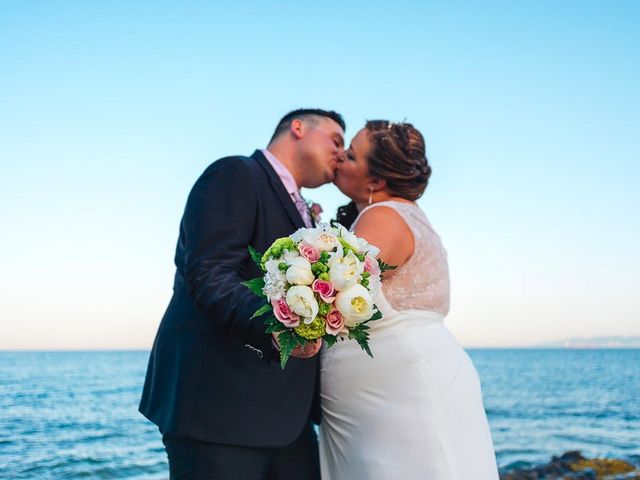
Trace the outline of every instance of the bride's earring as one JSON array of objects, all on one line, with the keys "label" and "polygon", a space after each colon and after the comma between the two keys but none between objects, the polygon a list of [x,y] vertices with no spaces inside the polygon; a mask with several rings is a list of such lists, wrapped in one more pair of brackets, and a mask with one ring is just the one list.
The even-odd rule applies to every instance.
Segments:
[{"label": "bride's earring", "polygon": [[372,197],[373,189],[372,187],[368,187],[369,193],[368,204],[371,205],[372,203]]}]

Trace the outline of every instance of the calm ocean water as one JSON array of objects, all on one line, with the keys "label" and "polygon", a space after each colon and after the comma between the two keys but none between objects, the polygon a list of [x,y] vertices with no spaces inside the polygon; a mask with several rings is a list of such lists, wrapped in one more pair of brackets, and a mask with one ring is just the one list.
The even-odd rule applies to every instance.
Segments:
[{"label": "calm ocean water", "polygon": [[[148,358],[148,352],[0,352],[0,478],[44,479],[49,478],[109,478],[150,479],[167,477],[166,459],[158,431],[136,411]],[[506,468],[544,461],[567,450],[580,449],[586,454],[629,458],[636,462],[640,461],[640,350],[470,350],[470,354],[480,374],[499,465]]]}]

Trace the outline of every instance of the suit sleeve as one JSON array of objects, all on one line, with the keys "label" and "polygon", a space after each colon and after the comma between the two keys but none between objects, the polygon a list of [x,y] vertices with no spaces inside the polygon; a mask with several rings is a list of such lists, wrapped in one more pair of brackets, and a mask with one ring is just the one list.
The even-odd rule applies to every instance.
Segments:
[{"label": "suit sleeve", "polygon": [[247,268],[250,261],[247,248],[253,240],[258,210],[258,193],[249,167],[239,158],[228,158],[217,161],[205,171],[195,184],[189,196],[181,225],[185,255],[185,275],[189,292],[198,308],[206,314],[212,322],[220,322],[225,330],[251,344],[270,349],[271,336],[266,334],[262,318],[249,319],[264,302],[240,283],[248,278]]}]

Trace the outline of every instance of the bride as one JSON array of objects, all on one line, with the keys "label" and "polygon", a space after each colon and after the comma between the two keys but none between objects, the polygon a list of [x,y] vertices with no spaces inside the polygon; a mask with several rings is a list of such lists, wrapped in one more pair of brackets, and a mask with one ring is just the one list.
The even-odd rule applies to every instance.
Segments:
[{"label": "bride", "polygon": [[321,361],[321,387],[322,421],[320,431],[320,454],[323,480],[413,480],[492,480],[498,478],[494,449],[483,405],[478,375],[470,359],[442,323],[449,310],[449,277],[446,253],[437,234],[415,201],[424,191],[431,173],[426,157],[423,137],[411,124],[370,121],[353,139],[338,167],[335,183],[353,202],[339,210],[338,220],[381,250],[380,259],[399,268],[385,273],[381,291],[375,301],[385,317],[371,324],[370,346],[375,359],[363,354],[356,342],[339,342],[330,349],[323,350]]}]

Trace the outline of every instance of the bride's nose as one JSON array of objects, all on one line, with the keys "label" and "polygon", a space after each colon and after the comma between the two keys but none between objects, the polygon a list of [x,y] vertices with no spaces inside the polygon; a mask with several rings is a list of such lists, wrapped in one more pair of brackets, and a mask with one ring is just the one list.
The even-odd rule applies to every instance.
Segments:
[{"label": "bride's nose", "polygon": [[342,151],[338,154],[337,159],[338,164],[339,164],[343,163],[346,159],[346,155],[345,151]]}]

